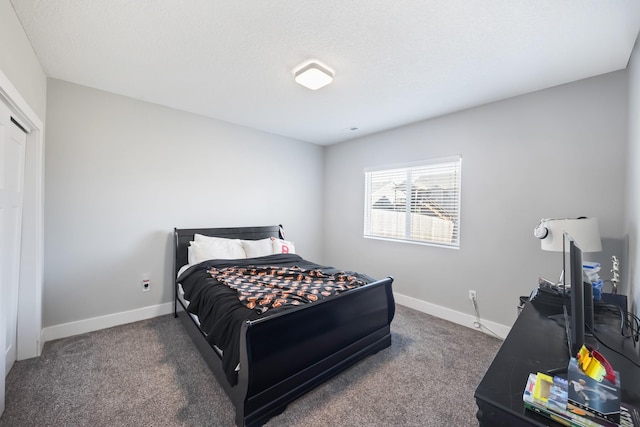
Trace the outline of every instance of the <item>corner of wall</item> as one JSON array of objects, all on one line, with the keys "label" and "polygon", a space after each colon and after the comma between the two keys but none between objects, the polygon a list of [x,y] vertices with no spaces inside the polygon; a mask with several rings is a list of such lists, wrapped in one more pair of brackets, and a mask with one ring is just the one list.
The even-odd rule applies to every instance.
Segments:
[{"label": "corner of wall", "polygon": [[638,248],[638,230],[640,226],[640,172],[637,167],[640,163],[640,121],[639,117],[640,113],[640,34],[631,53],[627,69],[628,75],[628,158],[625,216],[625,230],[627,237],[628,265],[626,269],[631,311],[637,313],[640,306],[640,286],[637,275],[640,267],[640,252]]}]

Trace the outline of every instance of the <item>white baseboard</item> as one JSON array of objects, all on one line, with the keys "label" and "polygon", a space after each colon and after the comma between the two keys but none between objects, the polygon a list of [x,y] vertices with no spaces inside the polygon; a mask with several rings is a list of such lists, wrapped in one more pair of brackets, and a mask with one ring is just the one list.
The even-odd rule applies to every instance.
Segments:
[{"label": "white baseboard", "polygon": [[171,302],[118,313],[67,323],[44,328],[42,331],[42,342],[44,342],[76,335],[121,325],[172,313],[174,307],[173,302]]},{"label": "white baseboard", "polygon": [[[173,302],[112,314],[43,328],[41,343],[49,341],[130,323],[172,313],[173,309]],[[457,324],[481,331],[488,334],[497,336],[504,339],[510,331],[510,327],[493,322],[481,319],[481,328],[474,328],[475,316],[453,310],[394,292],[394,296],[396,303]]]},{"label": "white baseboard", "polygon": [[480,319],[480,327],[474,327],[476,320],[475,316],[453,310],[411,297],[394,292],[394,297],[396,303],[419,311],[448,321],[480,331],[490,335],[494,335],[504,339],[510,331],[510,327],[486,320]]}]

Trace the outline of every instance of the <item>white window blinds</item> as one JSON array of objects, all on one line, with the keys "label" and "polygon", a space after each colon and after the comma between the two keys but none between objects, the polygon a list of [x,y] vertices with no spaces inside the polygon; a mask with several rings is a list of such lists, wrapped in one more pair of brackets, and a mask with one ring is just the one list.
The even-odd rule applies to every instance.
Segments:
[{"label": "white window blinds", "polygon": [[365,171],[365,212],[364,237],[378,238],[434,244],[451,247],[459,247],[461,164],[461,156],[455,156],[388,168]]}]

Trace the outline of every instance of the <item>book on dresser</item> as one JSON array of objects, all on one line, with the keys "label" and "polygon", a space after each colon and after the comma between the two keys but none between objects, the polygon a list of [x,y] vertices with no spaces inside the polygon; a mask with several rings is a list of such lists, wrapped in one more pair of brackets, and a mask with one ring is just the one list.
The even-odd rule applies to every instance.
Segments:
[{"label": "book on dresser", "polygon": [[523,401],[526,408],[543,416],[566,426],[581,427],[615,427],[618,425],[604,420],[600,423],[572,412],[567,409],[568,396],[568,384],[566,379],[557,376],[553,377],[542,373],[530,373],[528,379],[523,395]]},{"label": "book on dresser", "polygon": [[525,408],[563,425],[575,427],[615,427],[619,426],[630,427],[640,427],[640,408],[621,402],[619,422],[613,422],[603,418],[587,415],[580,410],[570,410],[568,397],[569,391],[569,385],[567,380],[558,376],[550,376],[543,373],[530,373],[523,395],[523,400]]},{"label": "book on dresser", "polygon": [[617,371],[612,372],[613,377],[612,380],[604,378],[599,381],[586,374],[580,367],[576,358],[571,358],[569,364],[567,374],[567,379],[569,387],[568,392],[568,396],[567,409],[584,417],[590,417],[597,420],[602,419],[618,424],[620,420],[620,377]]}]

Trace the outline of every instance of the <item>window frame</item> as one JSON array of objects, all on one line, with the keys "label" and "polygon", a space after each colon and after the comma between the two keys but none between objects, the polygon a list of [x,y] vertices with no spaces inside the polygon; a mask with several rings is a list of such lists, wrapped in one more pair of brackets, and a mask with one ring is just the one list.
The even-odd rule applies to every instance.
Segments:
[{"label": "window frame", "polygon": [[[462,161],[462,155],[448,156],[398,164],[386,165],[364,169],[364,199],[363,238],[382,240],[456,249],[460,248],[461,235],[460,226],[461,211]],[[443,177],[447,174],[454,174],[449,180],[453,183],[451,187],[445,187],[443,191],[448,192],[453,192],[454,196],[448,195],[436,200],[453,203],[454,216],[451,242],[442,241],[442,236],[433,238],[433,233],[429,238],[419,239],[411,236],[412,220],[412,214],[416,213],[412,208],[413,197],[406,197],[407,193],[413,194],[415,183],[420,177],[412,177],[411,172],[425,173],[425,169],[437,174],[437,169],[443,169],[439,176]],[[392,175],[401,171],[406,176],[404,189],[405,197],[405,208],[400,208],[400,212],[404,212],[404,236],[376,233],[372,231],[372,215],[375,203],[373,199],[372,178],[375,173]],[[399,205],[395,202],[402,197],[395,197],[393,212]],[[386,233],[394,233],[390,228]],[[398,173],[398,177],[402,176]]]}]

